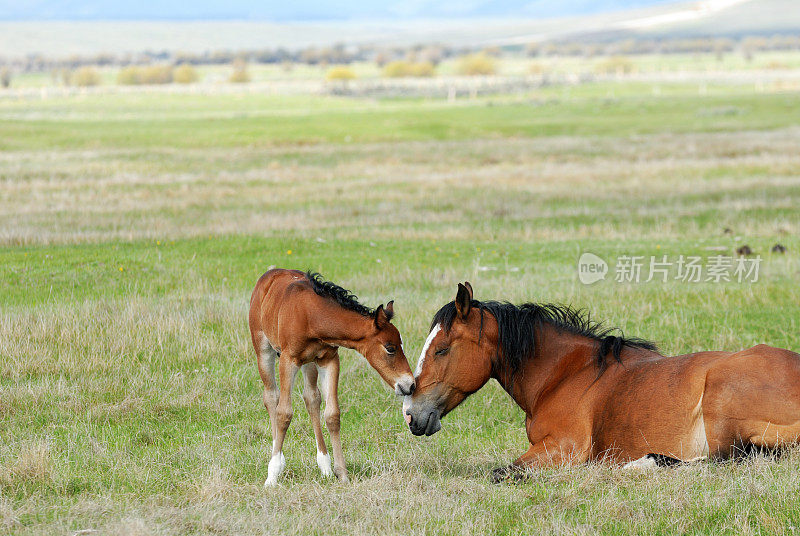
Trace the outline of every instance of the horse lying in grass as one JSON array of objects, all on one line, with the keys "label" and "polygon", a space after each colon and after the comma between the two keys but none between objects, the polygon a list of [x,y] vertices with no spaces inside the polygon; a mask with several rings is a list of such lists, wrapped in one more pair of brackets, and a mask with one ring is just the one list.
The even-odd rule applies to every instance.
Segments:
[{"label": "horse lying in grass", "polygon": [[[304,380],[303,398],[311,419],[317,446],[317,463],[323,475],[331,476],[331,463],[322,432],[320,417],[321,396],[318,387],[319,378],[326,401],[325,421],[330,434],[333,453],[333,472],[342,482],[348,479],[340,438],[340,412],[338,399],[339,347],[351,348],[361,353],[398,395],[411,395],[416,384],[403,351],[400,333],[390,322],[393,316],[393,301],[372,311],[358,302],[350,292],[314,274],[294,270],[274,269],[268,271],[258,280],[251,298],[249,320],[252,342],[257,355],[259,373],[264,384],[263,401],[268,410],[272,429],[273,445],[265,486],[274,486],[285,465],[285,458],[282,452],[283,442],[292,417],[291,393],[297,373],[302,369]],[[276,383],[274,372],[276,357],[279,363],[280,392]]]},{"label": "horse lying in grass", "polygon": [[508,467],[497,469],[493,475],[496,480],[519,474],[525,468],[600,460],[644,466],[646,461],[690,461],[707,457],[726,458],[751,449],[766,450],[797,442],[800,437],[800,354],[763,345],[736,352],[702,352],[672,357],[661,356],[651,342],[615,336],[580,312],[563,306],[531,304],[520,305],[474,301],[471,284],[459,285],[456,300],[442,307],[435,315],[415,373],[417,390],[404,399],[403,412],[414,435],[431,435],[441,428],[440,419],[494,377],[525,412],[529,449]]}]

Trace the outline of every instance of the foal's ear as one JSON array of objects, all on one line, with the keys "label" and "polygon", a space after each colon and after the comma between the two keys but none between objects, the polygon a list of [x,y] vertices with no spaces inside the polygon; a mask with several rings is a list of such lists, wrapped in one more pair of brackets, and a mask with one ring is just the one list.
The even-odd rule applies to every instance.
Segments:
[{"label": "foal's ear", "polygon": [[464,320],[467,318],[471,310],[472,293],[470,291],[465,285],[459,283],[457,295],[455,301],[455,306],[460,318]]},{"label": "foal's ear", "polygon": [[390,322],[394,315],[393,306],[393,301],[390,301],[385,308],[382,304],[376,309],[374,319],[375,326],[379,329],[383,329]]},{"label": "foal's ear", "polygon": [[472,286],[467,280],[465,283],[464,281],[464,285],[467,289],[469,293],[470,300],[474,299],[474,294]]}]

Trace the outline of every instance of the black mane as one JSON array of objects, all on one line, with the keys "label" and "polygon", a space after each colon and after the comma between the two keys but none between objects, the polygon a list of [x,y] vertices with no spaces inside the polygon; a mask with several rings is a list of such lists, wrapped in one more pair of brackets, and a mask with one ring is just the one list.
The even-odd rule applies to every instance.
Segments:
[{"label": "black mane", "polygon": [[375,311],[363,305],[357,301],[357,297],[349,291],[329,281],[324,280],[319,273],[308,271],[306,274],[315,293],[320,296],[332,299],[339,305],[344,308],[358,313],[364,316],[373,316]]},{"label": "black mane", "polygon": [[[483,311],[489,311],[497,320],[499,331],[499,351],[510,366],[512,374],[517,371],[525,360],[533,357],[535,350],[535,329],[545,323],[569,333],[586,337],[600,342],[594,359],[601,374],[607,366],[607,357],[610,352],[616,361],[621,362],[620,354],[624,346],[657,351],[656,344],[639,338],[626,338],[618,328],[607,328],[600,322],[592,320],[586,310],[573,308],[566,305],[548,303],[544,304],[528,303],[519,306],[505,302],[490,301],[482,302],[474,300],[470,304],[481,312],[481,331],[483,327]],[[431,324],[431,331],[436,324],[449,331],[456,317],[455,302],[450,302],[441,308],[435,315]]]}]

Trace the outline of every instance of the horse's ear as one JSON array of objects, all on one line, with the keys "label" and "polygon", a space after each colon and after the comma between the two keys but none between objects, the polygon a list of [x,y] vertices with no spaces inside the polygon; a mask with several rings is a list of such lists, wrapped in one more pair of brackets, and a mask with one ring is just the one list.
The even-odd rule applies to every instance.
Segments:
[{"label": "horse's ear", "polygon": [[460,318],[464,321],[468,316],[471,309],[471,293],[465,285],[459,283],[457,294],[455,301],[455,306]]},{"label": "horse's ear", "polygon": [[467,289],[469,293],[470,300],[474,299],[474,294],[473,289],[471,284],[468,281],[464,283],[464,285]]},{"label": "horse's ear", "polygon": [[382,304],[376,309],[374,317],[374,322],[377,329],[382,329],[388,325],[394,314],[393,309],[393,301],[389,302],[385,308]]}]

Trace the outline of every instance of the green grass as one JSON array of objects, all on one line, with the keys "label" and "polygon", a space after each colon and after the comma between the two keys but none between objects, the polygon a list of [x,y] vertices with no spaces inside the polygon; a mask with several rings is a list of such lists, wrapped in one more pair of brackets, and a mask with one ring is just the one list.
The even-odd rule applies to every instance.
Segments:
[{"label": "green grass", "polygon": [[[760,534],[789,532],[800,523],[800,451],[736,463],[706,463],[642,475],[601,464],[537,471],[528,483],[492,486],[487,473],[526,450],[522,413],[494,381],[445,419],[442,432],[420,440],[406,430],[398,402],[360,356],[343,351],[342,432],[351,485],[322,480],[314,462],[313,434],[298,390],[286,445],[287,467],[280,488],[263,491],[271,437],[245,318],[254,280],[270,265],[317,270],[354,291],[368,306],[396,299],[397,320],[413,367],[434,311],[454,296],[456,282],[471,280],[479,299],[557,301],[583,306],[629,334],[653,339],[669,355],[708,348],[734,350],[761,342],[800,349],[800,219],[800,135],[796,93],[756,94],[739,87],[719,87],[705,97],[686,85],[653,96],[648,85],[609,84],[458,103],[260,96],[96,95],[0,104],[0,533],[47,534],[93,529],[105,534],[307,533],[497,534],[563,533],[654,534],[695,533]],[[745,242],[763,257],[760,281],[749,283],[579,283],[575,264],[582,250],[612,261],[619,255],[668,256],[730,254]],[[786,255],[768,253],[777,241],[789,248]]]},{"label": "green grass", "polygon": [[230,96],[207,97],[142,93],[138,98],[118,94],[60,99],[41,109],[32,108],[29,101],[3,103],[0,116],[10,119],[0,122],[0,150],[60,148],[67,149],[194,147],[266,147],[303,143],[346,143],[576,135],[580,136],[629,135],[662,132],[723,131],[774,128],[797,124],[800,119],[800,100],[796,93],[761,95],[666,95],[659,98],[629,94],[621,98],[598,98],[596,91],[588,97],[550,98],[549,91],[525,100],[489,99],[453,105],[442,101],[385,101],[366,104],[346,98],[327,97],[313,104],[311,98],[241,97],[232,103]]}]

